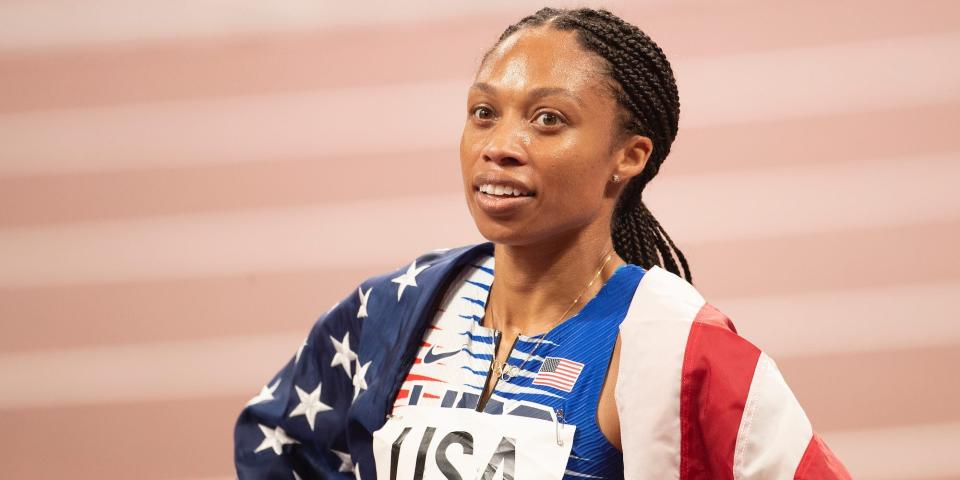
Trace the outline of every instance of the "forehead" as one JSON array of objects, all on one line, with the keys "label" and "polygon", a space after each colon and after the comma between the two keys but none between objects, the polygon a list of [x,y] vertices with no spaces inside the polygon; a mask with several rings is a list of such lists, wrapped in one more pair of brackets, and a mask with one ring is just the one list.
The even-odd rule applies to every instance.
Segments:
[{"label": "forehead", "polygon": [[561,31],[545,26],[523,29],[506,39],[491,52],[477,74],[476,82],[491,84],[498,89],[523,90],[539,87],[561,87],[585,96],[598,95],[603,93],[602,61],[596,54],[586,51],[579,45],[575,31]]}]

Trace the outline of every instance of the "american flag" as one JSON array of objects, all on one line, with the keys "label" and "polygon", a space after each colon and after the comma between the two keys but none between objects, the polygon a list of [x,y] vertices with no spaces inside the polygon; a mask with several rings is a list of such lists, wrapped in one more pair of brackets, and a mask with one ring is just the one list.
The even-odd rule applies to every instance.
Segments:
[{"label": "american flag", "polygon": [[554,357],[546,357],[532,383],[536,385],[542,385],[549,386],[563,390],[567,392],[571,392],[584,366],[584,364],[562,358]]}]

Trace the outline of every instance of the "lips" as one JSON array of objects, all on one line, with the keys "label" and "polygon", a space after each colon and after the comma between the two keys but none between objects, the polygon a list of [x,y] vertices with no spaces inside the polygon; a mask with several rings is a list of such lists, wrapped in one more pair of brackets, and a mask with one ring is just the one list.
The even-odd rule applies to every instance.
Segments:
[{"label": "lips", "polygon": [[535,197],[531,195],[512,196],[500,195],[502,196],[488,194],[476,189],[475,194],[475,202],[479,209],[489,216],[501,218],[513,215],[526,206],[533,203]]},{"label": "lips", "polygon": [[483,212],[492,217],[504,217],[512,215],[533,202],[536,196],[536,192],[534,188],[520,179],[513,177],[501,172],[485,172],[475,176],[473,184],[476,204]]},{"label": "lips", "polygon": [[534,188],[521,179],[510,176],[502,172],[490,171],[481,173],[475,176],[473,183],[474,189],[489,195],[504,196],[508,197],[513,196],[536,196]]}]

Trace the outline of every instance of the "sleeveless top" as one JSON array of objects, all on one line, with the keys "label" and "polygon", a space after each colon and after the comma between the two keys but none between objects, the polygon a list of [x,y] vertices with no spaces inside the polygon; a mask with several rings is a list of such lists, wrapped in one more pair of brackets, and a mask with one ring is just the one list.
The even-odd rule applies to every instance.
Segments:
[{"label": "sleeveless top", "polygon": [[[512,378],[498,380],[482,412],[493,415],[511,415],[551,422],[560,430],[565,425],[576,425],[572,447],[563,478],[568,480],[587,478],[622,479],[623,475],[623,455],[601,433],[596,417],[599,398],[622,322],[645,269],[626,263],[619,267],[598,292],[577,314],[556,326],[542,337],[520,335],[507,361]],[[449,287],[394,403],[394,413],[421,406],[476,409],[499,341],[499,332],[481,325],[494,274],[494,257],[488,254],[465,268]]]}]

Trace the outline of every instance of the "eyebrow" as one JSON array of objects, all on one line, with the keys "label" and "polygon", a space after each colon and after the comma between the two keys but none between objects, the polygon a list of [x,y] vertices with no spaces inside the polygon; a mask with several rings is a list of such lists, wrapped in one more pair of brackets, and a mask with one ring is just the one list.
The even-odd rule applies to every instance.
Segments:
[{"label": "eyebrow", "polygon": [[[581,97],[569,90],[561,87],[539,87],[531,90],[529,96],[533,99],[539,99],[547,96],[556,95],[568,97],[576,102],[581,107],[586,106]],[[477,82],[472,85],[471,89],[476,89],[492,95],[496,95],[498,89],[486,82]]]}]

